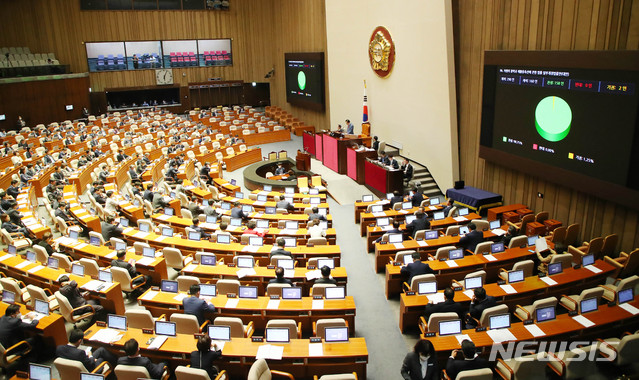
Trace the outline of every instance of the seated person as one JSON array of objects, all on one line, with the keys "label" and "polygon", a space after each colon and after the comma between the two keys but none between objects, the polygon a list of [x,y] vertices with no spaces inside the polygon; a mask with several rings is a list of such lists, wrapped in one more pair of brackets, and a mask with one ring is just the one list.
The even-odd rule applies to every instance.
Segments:
[{"label": "seated person", "polygon": [[554,255],[563,253],[567,250],[567,246],[561,243],[556,243],[553,249],[549,248],[541,252],[536,250],[536,255],[539,262],[538,269],[539,273],[548,274],[548,265],[552,259]]},{"label": "seated person", "polygon": [[205,181],[208,185],[212,184],[212,178],[210,175],[210,170],[211,170],[209,162],[205,162],[201,169],[199,174],[201,179]]},{"label": "seated person", "polygon": [[276,283],[281,283],[293,285],[291,280],[283,277],[285,272],[283,267],[277,267],[275,270],[275,278],[269,280],[269,284]]},{"label": "seated person", "polygon": [[28,238],[29,234],[29,233],[26,227],[19,226],[11,222],[8,214],[2,214],[1,216],[0,214],[0,219],[2,223],[0,227],[4,229],[10,234],[12,234],[19,233]]},{"label": "seated person", "polygon": [[[140,275],[136,270],[135,265],[135,260],[131,259],[127,261],[125,259],[126,255],[126,251],[122,249],[116,252],[116,258],[112,260],[111,265],[113,267],[117,267],[126,269],[132,279]],[[137,285],[146,281],[147,285],[151,283],[151,276],[145,276],[133,280],[133,285]]]},{"label": "seated person", "polygon": [[461,320],[464,314],[462,305],[454,301],[455,292],[453,288],[447,287],[444,291],[444,297],[446,301],[434,304],[431,300],[425,307],[424,317],[427,322],[430,316],[435,313],[452,312],[456,312]]},{"label": "seated person", "polygon": [[425,213],[421,211],[417,211],[415,214],[416,218],[410,223],[406,227],[406,232],[414,238],[417,231],[430,229],[430,223],[426,217]]},{"label": "seated person", "polygon": [[265,232],[260,231],[256,230],[256,226],[257,224],[255,220],[249,220],[247,224],[247,228],[243,231],[243,235],[256,235],[262,237],[265,235]]},{"label": "seated person", "polygon": [[195,231],[200,232],[201,236],[201,239],[205,239],[207,240],[211,238],[211,234],[207,232],[201,227],[199,226],[200,220],[196,217],[192,219],[192,225],[193,226],[189,227]]},{"label": "seated person", "polygon": [[116,356],[103,347],[101,347],[94,349],[92,355],[88,356],[86,351],[78,347],[83,343],[84,335],[84,331],[75,327],[70,333],[69,338],[69,343],[64,345],[59,345],[56,349],[56,356],[62,358],[81,362],[88,371],[92,371],[105,360],[111,365],[112,369],[117,361]]},{"label": "seated person", "polygon": [[448,215],[451,209],[454,207],[452,199],[449,198],[447,201],[446,205],[443,209],[444,215],[446,217],[448,217]]},{"label": "seated person", "polygon": [[134,339],[130,339],[124,343],[124,349],[126,356],[118,358],[117,364],[137,366],[141,366],[146,368],[149,374],[152,379],[160,379],[167,366],[167,364],[163,362],[156,364],[152,363],[150,359],[140,355],[138,342]]},{"label": "seated person", "polygon": [[397,203],[402,203],[404,200],[403,196],[401,194],[398,190],[396,190],[393,192],[393,196],[390,200],[390,208],[393,209],[394,205]]},{"label": "seated person", "polygon": [[320,268],[320,270],[322,277],[315,280],[314,284],[337,284],[337,281],[331,277],[331,268],[326,265],[325,265]]},{"label": "seated person", "polygon": [[448,360],[446,367],[446,372],[450,379],[455,379],[460,372],[467,370],[471,370],[487,368],[491,368],[490,363],[477,355],[475,344],[470,340],[466,339],[461,342],[461,350],[457,349],[453,350]]},{"label": "seated person", "polygon": [[[31,346],[33,350],[29,357],[30,360],[35,361],[42,345],[42,339],[37,335],[27,338],[25,332],[28,330],[35,330],[40,320],[33,320],[29,322],[26,322],[21,319],[20,305],[16,304],[10,304],[5,311],[4,316],[0,317],[0,342],[5,349],[7,349],[20,342],[26,340]],[[31,317],[31,313],[26,315]]]},{"label": "seated person", "polygon": [[309,239],[316,238],[326,237],[326,231],[325,229],[321,227],[319,219],[315,219],[313,220],[308,222],[307,226],[307,230],[309,235]]},{"label": "seated person", "polygon": [[503,235],[501,240],[506,248],[508,247],[512,238],[519,235],[519,233],[518,229],[514,226],[510,226],[508,229],[507,233]]},{"label": "seated person", "polygon": [[6,193],[14,198],[14,201],[18,196],[20,192],[19,181],[14,179],[12,180],[11,181],[10,186],[6,189]]},{"label": "seated person", "polygon": [[105,242],[109,242],[112,237],[119,238],[123,238],[123,232],[124,230],[115,223],[115,218],[111,215],[107,215],[106,220],[101,222],[102,235],[105,241]]},{"label": "seated person", "polygon": [[411,202],[413,207],[419,207],[424,199],[423,195],[420,188],[418,187],[414,187],[413,190],[413,194],[409,199]]},{"label": "seated person", "polygon": [[198,338],[196,345],[197,351],[193,351],[190,356],[191,360],[191,368],[204,369],[211,380],[215,379],[219,372],[218,368],[213,363],[223,354],[216,344],[212,345],[211,338],[207,335],[203,335]]},{"label": "seated person", "polygon": [[282,175],[286,173],[286,171],[282,164],[278,162],[277,167],[274,172],[274,174],[275,176]]},{"label": "seated person", "polygon": [[487,296],[484,287],[474,288],[474,295],[471,301],[468,313],[466,320],[466,328],[473,328],[477,327],[477,322],[474,320],[479,320],[484,310],[497,305],[495,298],[491,296]]},{"label": "seated person", "polygon": [[[385,233],[385,234],[402,233],[404,232],[400,229],[400,224],[399,220],[395,219],[394,219],[392,224],[393,228]],[[374,241],[374,243],[378,243],[382,241],[383,237],[382,235],[381,237],[380,237]]]},{"label": "seated person", "polygon": [[198,320],[198,324],[201,325],[206,321],[206,313],[214,313],[216,310],[215,306],[203,299],[199,299],[201,287],[197,284],[192,284],[189,289],[189,297],[187,297],[182,300],[184,313],[187,314],[196,316]]},{"label": "seated person", "polygon": [[179,182],[178,175],[179,171],[178,170],[178,166],[176,162],[174,162],[167,171],[165,175],[165,179],[168,183],[175,184]]},{"label": "seated person", "polygon": [[294,211],[294,205],[289,202],[286,200],[284,194],[280,195],[280,199],[276,204],[276,208],[285,209],[290,212]]},{"label": "seated person", "polygon": [[232,235],[227,231],[226,231],[228,227],[228,223],[226,222],[220,222],[219,225],[219,229],[214,231],[212,235],[216,237],[221,234],[228,235],[230,236],[231,241],[236,242],[238,241],[238,239]]},{"label": "seated person", "polygon": [[478,244],[484,241],[483,232],[477,231],[475,223],[472,222],[468,224],[470,232],[460,238],[458,245],[467,250],[471,252],[474,252]]},{"label": "seated person", "polygon": [[269,260],[272,257],[277,255],[282,256],[287,256],[291,258],[292,258],[292,255],[290,251],[284,249],[285,247],[285,240],[282,238],[278,238],[276,242],[276,248],[270,252],[269,256]]},{"label": "seated person", "polygon": [[319,208],[316,206],[314,206],[311,210],[312,212],[313,213],[309,214],[308,221],[317,219],[322,221],[326,221],[327,220],[325,216],[320,214],[319,213]]},{"label": "seated person", "polygon": [[240,218],[244,220],[248,220],[248,214],[244,213],[239,202],[237,201],[235,202],[234,203],[233,207],[231,210],[231,217],[234,218]]},{"label": "seated person", "polygon": [[418,275],[429,274],[435,274],[428,264],[421,262],[421,258],[419,252],[412,253],[413,262],[401,267],[400,272],[403,276],[407,277],[407,281],[410,286],[413,277]]},{"label": "seated person", "polygon": [[67,208],[67,203],[63,201],[59,203],[59,207],[56,210],[54,214],[56,217],[60,217],[63,220],[68,224],[75,224],[75,219],[72,218],[69,214]]},{"label": "seated person", "polygon": [[99,320],[104,321],[106,317],[106,310],[96,301],[92,299],[87,301],[84,297],[85,297],[78,288],[78,283],[74,280],[70,281],[68,275],[62,275],[59,279],[61,286],[59,292],[66,297],[73,309],[80,308],[74,312],[74,315],[80,315],[89,312],[93,310],[95,313],[92,319],[91,323],[95,322],[95,320]]}]

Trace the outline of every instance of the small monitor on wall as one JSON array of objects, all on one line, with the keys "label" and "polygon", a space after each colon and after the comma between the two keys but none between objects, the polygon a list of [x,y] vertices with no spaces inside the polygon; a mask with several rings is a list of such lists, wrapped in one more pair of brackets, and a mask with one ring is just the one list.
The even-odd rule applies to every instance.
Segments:
[{"label": "small monitor on wall", "polygon": [[67,111],[70,111],[74,109],[74,106],[72,105],[66,105],[65,108]]}]

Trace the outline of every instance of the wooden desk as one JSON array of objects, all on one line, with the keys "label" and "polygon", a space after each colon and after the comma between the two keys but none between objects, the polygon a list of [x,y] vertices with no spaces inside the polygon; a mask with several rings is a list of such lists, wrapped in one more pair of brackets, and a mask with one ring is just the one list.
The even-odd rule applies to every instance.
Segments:
[{"label": "wooden desk", "polygon": [[40,172],[38,176],[33,178],[29,181],[29,185],[34,188],[37,197],[44,197],[43,190],[49,183],[49,179],[55,168],[56,164],[55,163],[47,168]]},{"label": "wooden desk", "polygon": [[51,228],[42,223],[35,210],[37,206],[37,201],[35,197],[35,190],[32,186],[26,189],[22,189],[17,198],[18,210],[23,216],[22,221],[28,230],[38,238],[42,238],[46,232],[51,232]]},{"label": "wooden desk", "polygon": [[[145,233],[133,228],[128,228],[124,230],[124,236],[129,242],[140,241],[145,242],[160,249],[166,247],[173,247],[181,250],[183,255],[190,255],[194,256],[196,252],[210,252],[216,255],[218,260],[223,259],[227,262],[232,262],[234,256],[247,254],[254,256],[256,261],[262,266],[267,266],[269,262],[268,256],[271,251],[272,245],[265,245],[258,248],[257,252],[250,252],[249,247],[238,243],[224,244],[214,243],[202,240],[198,241],[189,240],[176,236],[170,237],[166,237],[152,233]],[[336,267],[340,265],[340,261],[341,251],[339,246],[335,245],[329,245],[308,247],[299,245],[296,247],[288,249],[300,266],[305,266],[309,258],[320,257],[334,258]]]},{"label": "wooden desk", "polygon": [[252,190],[252,194],[261,195],[265,195],[269,198],[276,202],[280,200],[280,196],[283,195],[286,197],[292,197],[295,202],[303,202],[303,198],[304,199],[312,197],[318,197],[322,199],[322,203],[326,203],[326,199],[327,197],[326,193],[320,193],[316,195],[305,194],[303,193],[298,193],[288,194],[277,191],[272,191],[268,192],[261,189]]},{"label": "wooden desk", "polygon": [[[323,356],[319,357],[309,356],[309,341],[305,339],[293,339],[287,344],[281,344],[284,348],[282,360],[268,361],[271,369],[289,372],[297,379],[311,379],[317,374],[357,372],[358,378],[365,379],[368,354],[364,338],[351,338],[348,343],[323,343]],[[196,340],[192,334],[179,334],[175,337],[169,337],[165,343],[157,350],[148,350],[147,341],[151,335],[143,334],[142,330],[129,328],[118,341],[111,344],[90,340],[101,327],[94,325],[86,332],[84,344],[94,347],[104,347],[118,356],[122,355],[124,343],[129,339],[133,338],[137,340],[143,356],[151,358],[154,362],[167,361],[172,369],[179,365],[185,365],[190,363],[190,353],[196,350]],[[230,341],[225,343],[219,365],[220,369],[226,370],[232,378],[246,378],[260,346],[268,343],[253,342],[247,338],[234,338]]]},{"label": "wooden desk", "polygon": [[[56,240],[61,248],[75,257],[83,257],[95,259],[102,266],[110,266],[112,261],[115,257],[116,251],[109,247],[105,246],[94,246],[82,241],[76,241],[66,238],[57,238]],[[157,284],[163,279],[168,279],[167,266],[163,257],[157,257],[151,263],[143,264],[145,260],[141,263],[142,256],[136,254],[132,248],[127,248],[126,260],[132,259],[136,260],[136,270],[143,274],[151,276],[152,282]]]},{"label": "wooden desk", "polygon": [[239,137],[243,139],[247,145],[251,146],[264,144],[278,142],[287,141],[291,140],[290,134],[289,130],[284,129],[282,130],[272,131],[256,133],[245,135],[238,133]]},{"label": "wooden desk", "polygon": [[[406,215],[413,215],[418,209],[418,207],[414,207],[406,210],[386,210],[380,213],[361,213],[360,218],[360,228],[361,236],[366,236],[367,231],[367,227],[376,224],[376,219],[382,217],[388,217],[395,220],[399,220],[401,224],[405,219]],[[453,217],[449,217],[439,220],[430,220],[431,229],[444,229],[452,225],[459,225],[468,223],[473,220],[481,217],[475,213],[470,213],[464,217],[467,219],[458,221]],[[426,207],[425,211],[427,216],[431,215],[435,212],[441,210],[444,206],[440,204],[440,205]]]},{"label": "wooden desk", "polygon": [[384,210],[390,210],[390,201],[386,199],[381,200],[376,200],[369,202],[355,201],[354,207],[355,223],[360,223],[361,213],[365,213],[369,205],[374,205],[378,204],[382,206]]},{"label": "wooden desk", "polygon": [[[226,165],[226,171],[234,171],[249,164],[262,161],[261,148],[254,148],[241,153],[235,154],[233,155],[225,156],[223,160]],[[289,136],[290,139],[290,133]]]},{"label": "wooden desk", "polygon": [[[54,269],[42,266],[40,263],[32,263],[19,256],[12,257],[8,257],[0,261],[0,267],[5,274],[29,284],[35,285],[42,288],[48,288],[53,292],[59,290],[60,284],[57,279],[64,274],[68,275],[70,279],[75,280],[80,288],[92,280],[89,276],[79,276],[67,273],[62,269]],[[112,313],[123,314],[125,310],[120,283],[114,282],[110,288],[89,292],[91,298],[98,300],[105,309]]]},{"label": "wooden desk", "polygon": [[[66,334],[64,318],[59,314],[52,313],[47,316],[40,319],[36,327],[38,334],[41,334],[44,339],[44,343],[49,346],[56,346],[66,344],[69,342]],[[7,308],[10,305],[4,302],[0,302],[0,314],[4,315]],[[21,313],[24,315],[31,311],[23,304],[19,304]]]},{"label": "wooden desk", "polygon": [[66,185],[63,189],[63,199],[69,204],[71,213],[75,219],[79,222],[79,224],[87,228],[91,231],[101,233],[101,221],[98,217],[89,213],[86,209],[82,207],[75,193],[75,186],[71,185]]},{"label": "wooden desk", "polygon": [[311,154],[306,153],[302,153],[304,152],[298,150],[298,152],[296,158],[296,169],[302,171],[310,171],[311,166],[310,155]]},{"label": "wooden desk", "polygon": [[[551,286],[536,276],[527,277],[523,282],[512,284],[512,287],[518,292],[514,294],[508,294],[496,283],[488,280],[484,287],[488,295],[495,297],[498,304],[505,304],[509,306],[510,312],[514,311],[516,305],[530,305],[536,300],[548,297],[555,296],[559,299],[564,294],[579,294],[582,290],[596,286],[605,282],[606,277],[612,274],[616,268],[600,259],[595,266],[603,271],[596,274],[585,268],[576,269],[570,268],[559,274],[550,277],[558,283]],[[408,296],[403,292],[400,297],[400,315],[399,322],[400,330],[404,332],[412,327],[416,327],[420,316],[424,314],[424,308],[429,301],[427,295],[420,295]],[[471,298],[462,292],[458,290],[455,294],[455,301],[464,304],[464,310],[468,309]],[[451,282],[447,282],[440,285],[449,286]],[[438,291],[443,294],[443,289]],[[438,276],[438,287],[440,282]]]},{"label": "wooden desk", "polygon": [[397,190],[398,191],[403,192],[403,172],[400,170],[390,170],[385,167],[375,164],[366,159],[365,166],[365,185],[375,194],[379,197],[385,197],[386,193],[391,193]]},{"label": "wooden desk", "polygon": [[213,183],[216,187],[220,193],[222,193],[226,194],[230,196],[234,196],[235,193],[242,190],[240,186],[234,185],[222,178],[214,178]]},{"label": "wooden desk", "polygon": [[358,150],[348,147],[346,151],[347,161],[347,176],[354,180],[359,184],[365,184],[365,163],[367,158],[373,159],[377,159],[377,152],[374,150]]},{"label": "wooden desk", "polygon": [[[223,264],[214,266],[206,265],[192,264],[186,266],[180,273],[197,277],[206,282],[215,283],[220,279],[228,279],[239,280],[237,272],[242,268],[232,267]],[[256,274],[242,277],[239,281],[244,285],[257,286],[259,295],[265,295],[267,286],[270,280],[275,278],[275,269],[268,269],[267,267],[259,266],[254,268]],[[307,280],[306,274],[312,271],[302,267],[295,267],[293,276],[287,277],[299,287],[301,287],[304,295],[309,294],[310,289],[316,280]],[[347,282],[347,275],[345,267],[336,267],[331,272],[331,276],[337,281],[339,286],[346,286]]]},{"label": "wooden desk", "polygon": [[[246,198],[242,199],[235,198],[234,196],[228,196],[221,199],[223,201],[228,202],[232,204],[237,201],[242,205],[249,205],[259,212],[265,210],[266,207],[276,207],[277,202],[272,200],[264,202],[250,199]],[[323,208],[327,209],[327,213],[329,213],[329,205],[325,198],[324,198],[322,203],[314,205],[307,203],[297,202],[293,203],[294,208],[293,213],[298,214],[303,214],[305,209],[314,207]]]},{"label": "wooden desk", "polygon": [[497,207],[487,209],[487,220],[489,221],[496,220],[500,219],[502,214],[511,211],[515,211],[519,209],[527,208],[527,206],[522,204],[511,204],[513,205],[508,205]]}]

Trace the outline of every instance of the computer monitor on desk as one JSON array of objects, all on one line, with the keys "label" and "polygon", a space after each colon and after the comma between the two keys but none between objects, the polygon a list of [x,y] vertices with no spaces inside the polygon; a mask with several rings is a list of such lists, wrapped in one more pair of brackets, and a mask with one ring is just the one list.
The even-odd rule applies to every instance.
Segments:
[{"label": "computer monitor on desk", "polygon": [[469,277],[471,278],[466,278],[464,281],[464,288],[467,290],[478,288],[482,287],[483,285],[482,277]]},{"label": "computer monitor on desk", "polygon": [[633,288],[628,288],[626,289],[621,290],[617,293],[618,303],[621,304],[632,301],[634,299]]},{"label": "computer monitor on desk", "polygon": [[162,230],[162,236],[168,237],[172,237],[173,235],[173,229],[169,227],[163,227]]},{"label": "computer monitor on desk", "polygon": [[231,236],[227,234],[217,234],[216,237],[216,242],[222,244],[230,244]]},{"label": "computer monitor on desk", "polygon": [[429,204],[433,206],[436,205],[440,204],[440,200],[439,197],[434,197],[429,199]]},{"label": "computer monitor on desk", "polygon": [[189,240],[192,240],[197,241],[201,240],[201,232],[197,231],[190,231],[189,234]]},{"label": "computer monitor on desk", "polygon": [[165,280],[161,280],[161,291],[165,292],[176,293],[178,292],[178,283],[177,281]]},{"label": "computer monitor on desk", "polygon": [[388,234],[388,241],[390,244],[401,243],[403,242],[403,234],[401,233],[392,233]]},{"label": "computer monitor on desk", "polygon": [[59,261],[58,259],[53,257],[49,257],[47,260],[47,267],[53,269],[58,269],[59,267]]},{"label": "computer monitor on desk", "polygon": [[494,220],[489,222],[489,227],[491,230],[498,229],[501,227],[501,224],[499,220]]},{"label": "computer monitor on desk", "polygon": [[464,257],[464,254],[463,249],[459,248],[457,249],[453,249],[448,252],[449,254],[449,260],[456,260],[460,259]]},{"label": "computer monitor on desk", "polygon": [[239,298],[245,298],[256,299],[258,298],[257,291],[257,286],[240,286],[239,289]]},{"label": "computer monitor on desk", "polygon": [[282,268],[285,269],[293,270],[294,268],[294,260],[292,259],[278,259],[277,262],[277,266]]},{"label": "computer monitor on desk", "polygon": [[414,215],[406,215],[405,220],[405,224],[407,225],[413,222],[416,218],[416,216]]},{"label": "computer monitor on desk", "polygon": [[155,321],[155,334],[158,335],[170,336],[175,337],[176,335],[176,323],[174,322],[159,321]]},{"label": "computer monitor on desk", "polygon": [[289,328],[273,328],[269,327],[265,329],[265,341],[271,343],[289,343],[290,341],[289,332]]},{"label": "computer monitor on desk", "polygon": [[497,243],[491,244],[491,252],[492,254],[504,252],[505,249],[504,244],[503,242],[501,242]]},{"label": "computer monitor on desk", "polygon": [[461,334],[462,328],[461,319],[457,319],[453,320],[441,321],[439,323],[439,336],[456,335]]},{"label": "computer monitor on desk", "polygon": [[524,271],[522,270],[513,270],[508,272],[508,283],[511,284],[524,281]]},{"label": "computer monitor on desk", "polygon": [[211,340],[216,341],[230,341],[231,339],[230,331],[231,327],[223,325],[209,325],[208,331],[210,336]]},{"label": "computer monitor on desk", "polygon": [[335,267],[335,263],[334,259],[330,258],[326,258],[328,259],[318,259],[317,262],[317,268],[322,268],[323,266],[327,266],[332,269],[336,268]]},{"label": "computer monitor on desk", "polygon": [[496,315],[490,316],[489,321],[489,327],[491,330],[507,328],[510,328],[510,314],[498,314],[500,315]]},{"label": "computer monitor on desk", "polygon": [[442,220],[446,217],[445,216],[444,212],[440,211],[439,212],[435,212],[433,215],[433,219],[436,220]]},{"label": "computer monitor on desk", "polygon": [[103,374],[85,373],[81,373],[80,376],[80,380],[104,380],[105,378]]},{"label": "computer monitor on desk", "polygon": [[43,365],[33,363],[29,363],[29,380],[52,380],[52,371],[51,367]]},{"label": "computer monitor on desk", "polygon": [[238,268],[253,268],[254,266],[254,258],[250,257],[237,257],[236,263]]},{"label": "computer monitor on desk", "polygon": [[287,287],[289,288],[284,287],[283,289],[282,287],[282,299],[285,300],[298,300],[302,299],[302,288],[300,287]]},{"label": "computer monitor on desk", "polygon": [[144,257],[155,258],[155,254],[156,250],[154,248],[150,247],[144,247],[143,250],[142,254]]},{"label": "computer monitor on desk", "polygon": [[431,282],[419,282],[418,285],[418,293],[419,295],[428,294],[432,294],[437,293],[437,283],[433,281],[429,281]]},{"label": "computer monitor on desk", "polygon": [[580,301],[580,313],[582,314],[590,312],[595,311],[598,309],[598,300],[595,296],[594,298],[590,298]]},{"label": "computer monitor on desk", "polygon": [[125,316],[121,316],[113,314],[108,314],[107,319],[107,327],[109,328],[121,330],[127,330],[127,317]]},{"label": "computer monitor on desk", "polygon": [[593,254],[589,254],[582,257],[582,265],[583,267],[594,264],[595,260],[595,258]]},{"label": "computer monitor on desk", "polygon": [[345,287],[341,286],[336,286],[338,287],[329,287],[325,288],[325,299],[329,300],[330,299],[344,299],[345,297]]},{"label": "computer monitor on desk", "polygon": [[267,192],[271,192],[272,190],[272,185],[264,185],[263,187],[263,191]]},{"label": "computer monitor on desk", "polygon": [[71,270],[72,274],[79,276],[84,276],[85,270],[84,266],[80,264],[75,264],[75,262],[72,266]]},{"label": "computer monitor on desk", "polygon": [[109,282],[109,283],[113,282],[112,278],[112,274],[110,271],[106,270],[100,270],[98,274],[98,279],[101,281],[105,282]]},{"label": "computer monitor on desk", "polygon": [[374,196],[371,194],[366,194],[362,196],[362,202],[372,202],[374,200]]},{"label": "computer monitor on desk", "polygon": [[15,302],[15,293],[11,291],[7,290],[3,290],[2,293],[2,301],[5,303],[10,304],[14,304]]},{"label": "computer monitor on desk", "polygon": [[164,214],[168,216],[173,216],[174,214],[174,209],[169,207],[165,207],[167,208],[164,208]]},{"label": "computer monitor on desk", "polygon": [[373,205],[370,209],[371,213],[378,213],[383,212],[383,205]]},{"label": "computer monitor on desk", "polygon": [[545,307],[537,308],[535,311],[535,319],[537,323],[546,322],[544,321],[554,320],[556,317],[556,313],[555,306],[547,306],[549,307]]},{"label": "computer monitor on desk", "polygon": [[201,255],[200,258],[200,264],[202,265],[215,266],[216,264],[216,257],[211,255]]},{"label": "computer monitor on desk", "polygon": [[556,262],[558,263],[552,263],[548,264],[548,275],[552,275],[560,273],[563,271],[562,264],[561,262]]},{"label": "computer monitor on desk", "polygon": [[345,326],[341,327],[326,327],[324,332],[325,334],[325,343],[343,343],[349,341],[349,336],[348,327]]},{"label": "computer monitor on desk", "polygon": [[126,250],[127,246],[125,242],[121,241],[117,241],[115,245],[115,250]]},{"label": "computer monitor on desk", "polygon": [[200,284],[200,295],[204,297],[215,297],[216,295],[216,285],[214,284]]}]

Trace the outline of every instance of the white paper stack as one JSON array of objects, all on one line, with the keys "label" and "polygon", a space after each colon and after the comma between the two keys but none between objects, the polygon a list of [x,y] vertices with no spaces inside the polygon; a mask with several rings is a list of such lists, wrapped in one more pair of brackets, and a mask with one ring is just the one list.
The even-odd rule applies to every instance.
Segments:
[{"label": "white paper stack", "polygon": [[312,309],[323,309],[324,307],[324,300],[312,300]]},{"label": "white paper stack", "polygon": [[15,268],[20,269],[21,269],[32,264],[30,261],[24,261],[20,263],[15,266]]},{"label": "white paper stack", "polygon": [[195,270],[196,269],[198,265],[196,264],[189,264],[183,268],[183,271],[187,272],[191,272]]},{"label": "white paper stack", "polygon": [[557,282],[548,276],[544,276],[546,277],[541,277],[540,280],[544,282],[550,286],[558,285],[557,284]]},{"label": "white paper stack", "polygon": [[374,212],[376,213],[372,213],[374,217],[384,217],[386,216],[385,212]]},{"label": "white paper stack", "polygon": [[467,290],[463,291],[463,294],[467,296],[471,301],[474,296],[474,291],[472,290]]},{"label": "white paper stack", "polygon": [[622,303],[624,304],[620,304],[619,307],[634,315],[638,314],[639,313],[639,309],[627,303]]},{"label": "white paper stack", "polygon": [[427,242],[423,240],[419,240],[418,242],[417,240],[417,244],[421,247],[428,246],[428,243]]},{"label": "white paper stack", "polygon": [[104,256],[107,258],[111,258],[111,259],[115,257],[116,257],[117,253],[117,251],[113,250],[115,251],[113,251],[108,254]]},{"label": "white paper stack", "polygon": [[575,321],[581,324],[585,327],[588,328],[596,324],[585,317],[581,315],[577,315],[572,317]]},{"label": "white paper stack", "polygon": [[279,308],[280,300],[278,299],[270,299],[267,305],[267,309],[277,309]]},{"label": "white paper stack", "polygon": [[110,344],[116,342],[121,339],[124,334],[118,330],[106,328],[100,330],[89,339],[91,340],[98,341],[103,343]]},{"label": "white paper stack", "polygon": [[483,256],[486,260],[491,261],[497,261],[497,258],[494,256],[490,254],[484,254]]},{"label": "white paper stack", "polygon": [[248,246],[243,247],[242,251],[244,252],[248,252],[255,253],[259,250],[260,247],[258,246],[246,245]]},{"label": "white paper stack", "polygon": [[180,302],[185,298],[187,297],[187,294],[183,293],[178,293],[173,299],[179,302]]},{"label": "white paper stack", "polygon": [[161,214],[163,215],[159,215],[155,218],[166,221],[167,220],[171,218],[171,216],[169,215]]},{"label": "white paper stack", "polygon": [[136,261],[136,264],[147,266],[151,265],[155,262],[155,258],[145,257],[143,257]]},{"label": "white paper stack", "polygon": [[256,274],[256,273],[255,269],[251,268],[242,268],[237,271],[237,275],[238,279],[240,279],[247,276],[251,276]]},{"label": "white paper stack", "polygon": [[147,349],[152,350],[156,350],[160,348],[166,341],[168,338],[168,336],[156,336],[153,341],[147,348]]},{"label": "white paper stack", "polygon": [[492,233],[498,236],[502,236],[502,235],[506,234],[506,231],[500,228],[496,228],[496,229],[491,230]]},{"label": "white paper stack", "polygon": [[[310,270],[312,271],[307,271],[305,275],[306,275],[306,279],[309,281],[320,278],[321,276],[321,271],[319,270]],[[0,260],[1,261],[2,261],[1,257]]]},{"label": "white paper stack", "polygon": [[603,271],[597,267],[593,265],[588,265],[584,267],[594,273],[599,273]]},{"label": "white paper stack", "polygon": [[454,260],[445,260],[446,264],[450,267],[458,267],[458,265],[456,261]]},{"label": "white paper stack", "polygon": [[158,293],[158,291],[153,291],[151,290],[147,292],[147,293],[140,297],[141,299],[146,300],[152,300]]},{"label": "white paper stack", "polygon": [[443,293],[436,293],[427,295],[427,296],[429,303],[437,304],[445,301],[445,298]]},{"label": "white paper stack", "polygon": [[137,238],[144,239],[149,235],[149,233],[140,231],[140,232],[135,233],[133,236]]},{"label": "white paper stack", "polygon": [[544,336],[547,334],[542,330],[535,324],[529,324],[531,325],[526,325],[525,328],[535,337],[539,337]]},{"label": "white paper stack", "polygon": [[92,280],[81,286],[81,288],[91,291],[97,291],[97,289],[98,287],[103,285],[104,284],[100,281],[96,280]]},{"label": "white paper stack", "polygon": [[456,216],[458,217],[454,217],[454,220],[458,222],[463,222],[467,220],[468,219],[464,216]]},{"label": "white paper stack", "polygon": [[472,341],[469,335],[467,334],[458,334],[460,335],[455,335],[455,337],[458,341],[460,345],[464,340],[468,340]]},{"label": "white paper stack", "polygon": [[492,330],[488,330],[487,334],[488,334],[495,343],[501,343],[501,342],[517,340],[515,336],[508,329],[504,328],[502,329]]},{"label": "white paper stack", "polygon": [[397,249],[403,249],[404,247],[403,243],[394,243],[394,247]]},{"label": "white paper stack", "polygon": [[510,285],[500,285],[500,288],[505,292],[508,294],[515,294],[518,292]]},{"label": "white paper stack", "polygon": [[323,356],[323,344],[321,343],[309,343],[308,351],[310,356],[312,357]]},{"label": "white paper stack", "polygon": [[236,308],[239,302],[239,299],[237,298],[229,298],[226,303],[225,308]]},{"label": "white paper stack", "polygon": [[282,359],[284,347],[282,346],[278,346],[267,344],[268,345],[263,345],[258,348],[256,356],[256,359],[263,359],[280,360]]}]

